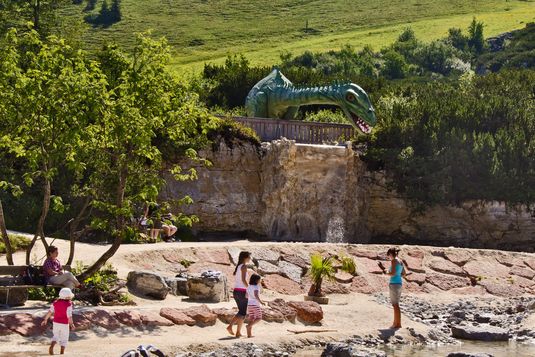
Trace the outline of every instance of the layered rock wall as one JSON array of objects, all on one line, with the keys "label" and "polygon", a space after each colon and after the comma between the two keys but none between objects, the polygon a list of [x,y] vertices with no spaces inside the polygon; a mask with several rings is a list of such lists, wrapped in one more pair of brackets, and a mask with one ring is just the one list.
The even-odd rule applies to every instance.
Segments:
[{"label": "layered rock wall", "polygon": [[285,140],[264,143],[261,149],[246,145],[231,149],[223,145],[216,151],[208,151],[201,153],[213,163],[211,167],[197,167],[198,181],[177,182],[169,177],[165,196],[176,199],[188,194],[195,202],[185,208],[186,213],[197,215],[201,219],[195,228],[198,233],[231,233],[246,232],[258,238],[278,240],[344,242],[364,243],[373,242],[411,243],[468,247],[479,247],[533,251],[535,246],[535,218],[525,207],[509,208],[504,203],[472,201],[455,207],[438,206],[421,213],[415,213],[406,199],[387,188],[384,175],[367,171],[365,165],[351,148],[319,145],[301,145]]}]

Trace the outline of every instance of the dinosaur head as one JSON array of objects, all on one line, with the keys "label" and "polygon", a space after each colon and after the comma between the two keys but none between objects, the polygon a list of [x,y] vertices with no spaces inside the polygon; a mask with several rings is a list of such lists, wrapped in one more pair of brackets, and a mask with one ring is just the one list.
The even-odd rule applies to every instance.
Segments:
[{"label": "dinosaur head", "polygon": [[338,100],[338,104],[342,109],[346,116],[354,126],[358,128],[363,134],[369,134],[377,122],[374,109],[366,92],[359,86],[352,83],[339,86],[339,93],[337,94]]}]

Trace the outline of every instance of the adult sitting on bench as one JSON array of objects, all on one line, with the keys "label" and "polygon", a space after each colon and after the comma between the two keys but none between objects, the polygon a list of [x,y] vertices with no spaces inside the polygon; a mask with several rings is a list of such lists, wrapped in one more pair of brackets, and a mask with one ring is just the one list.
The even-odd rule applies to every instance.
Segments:
[{"label": "adult sitting on bench", "polygon": [[43,265],[43,273],[47,284],[53,285],[57,285],[67,287],[71,289],[77,288],[81,285],[74,275],[70,272],[64,271],[60,262],[57,258],[59,253],[57,247],[51,245],[48,249],[48,256]]}]

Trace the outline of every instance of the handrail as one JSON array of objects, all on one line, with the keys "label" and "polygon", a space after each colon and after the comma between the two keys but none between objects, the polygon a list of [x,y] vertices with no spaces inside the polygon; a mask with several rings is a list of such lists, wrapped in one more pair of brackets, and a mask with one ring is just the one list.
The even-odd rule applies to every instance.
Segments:
[{"label": "handrail", "polygon": [[350,124],[308,122],[293,120],[289,120],[266,118],[253,118],[237,116],[231,118],[251,128],[255,131],[262,141],[271,141],[284,137],[291,140],[294,140],[299,143],[318,144],[341,142],[351,139],[355,133],[355,129]]}]

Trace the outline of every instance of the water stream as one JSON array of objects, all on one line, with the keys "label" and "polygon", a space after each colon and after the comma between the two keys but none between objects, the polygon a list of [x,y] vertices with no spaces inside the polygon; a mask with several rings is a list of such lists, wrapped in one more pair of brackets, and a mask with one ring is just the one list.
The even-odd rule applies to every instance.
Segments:
[{"label": "water stream", "polygon": [[[535,345],[518,344],[512,341],[508,343],[500,342],[480,342],[464,341],[461,345],[441,346],[401,346],[393,348],[387,348],[383,349],[387,354],[388,357],[446,357],[449,353],[456,352],[487,353],[495,357],[535,357]],[[293,356],[298,357],[320,357],[323,349],[310,348],[298,352]]]}]

